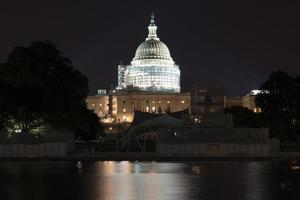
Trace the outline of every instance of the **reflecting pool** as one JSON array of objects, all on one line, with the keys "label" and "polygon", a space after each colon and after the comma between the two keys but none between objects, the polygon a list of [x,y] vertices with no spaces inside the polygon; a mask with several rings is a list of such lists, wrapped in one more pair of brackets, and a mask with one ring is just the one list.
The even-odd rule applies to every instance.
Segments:
[{"label": "reflecting pool", "polygon": [[83,162],[82,170],[76,169],[76,162],[0,162],[0,200],[101,200],[185,200],[190,199],[213,200],[223,199],[238,200],[269,200],[300,199],[300,171],[298,167],[292,168],[289,163],[275,162],[189,162],[184,163],[168,162],[154,162],[103,161],[99,162]]}]

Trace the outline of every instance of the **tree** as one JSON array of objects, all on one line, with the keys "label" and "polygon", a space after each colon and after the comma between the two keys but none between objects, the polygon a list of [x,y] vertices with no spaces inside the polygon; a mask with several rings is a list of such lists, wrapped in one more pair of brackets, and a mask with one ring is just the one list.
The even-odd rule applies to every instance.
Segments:
[{"label": "tree", "polygon": [[[85,100],[88,93],[88,80],[82,73],[74,69],[71,61],[58,50],[52,42],[47,41],[45,42],[32,42],[30,46],[26,47],[15,47],[10,53],[5,63],[0,64],[0,83],[9,87],[9,90],[5,90],[4,87],[0,87],[0,94],[4,93],[5,98],[0,100],[0,106],[1,112],[5,116],[5,127],[12,129],[17,129],[27,133],[33,132],[38,128],[67,128],[76,131],[80,126],[79,117],[88,120],[96,116],[87,110]],[[95,119],[91,126],[99,126],[99,123],[95,124]],[[95,127],[89,131],[96,131]]]},{"label": "tree", "polygon": [[253,128],[260,127],[264,126],[260,113],[255,113],[251,110],[247,108],[239,106],[235,106],[231,107],[227,107],[224,109],[224,113],[227,114],[231,114],[233,117],[233,125],[236,127],[249,127]]},{"label": "tree", "polygon": [[[94,136],[100,136],[101,133],[104,133],[104,129],[100,123],[99,124],[99,120],[98,116],[91,110],[85,109],[81,112],[86,114],[82,115],[83,116],[78,116],[77,120],[79,120],[78,123],[79,125],[74,132],[75,133],[75,137],[76,139],[87,140],[92,140],[97,138]],[[95,133],[100,133],[97,135],[95,135]]]},{"label": "tree", "polygon": [[276,70],[271,73],[269,77],[260,87],[263,92],[256,96],[256,105],[261,108],[263,117],[267,124],[270,128],[270,132],[272,136],[281,138],[284,141],[294,141],[298,137],[297,135],[300,129],[296,127],[299,126],[299,105],[300,103],[299,98],[299,93],[300,89],[299,85],[299,77],[294,78],[290,76],[285,72],[278,70]]}]

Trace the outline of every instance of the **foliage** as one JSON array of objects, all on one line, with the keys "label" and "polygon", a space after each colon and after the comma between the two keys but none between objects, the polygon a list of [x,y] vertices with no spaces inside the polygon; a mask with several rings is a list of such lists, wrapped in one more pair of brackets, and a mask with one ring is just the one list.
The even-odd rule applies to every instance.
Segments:
[{"label": "foliage", "polygon": [[[5,63],[0,64],[0,106],[2,118],[6,127],[11,128],[11,123],[19,129],[27,133],[33,132],[35,128],[43,126],[53,128],[66,128],[75,131],[84,127],[84,131],[95,134],[99,129],[99,123],[95,123],[95,115],[86,108],[85,99],[88,93],[88,80],[82,73],[74,69],[70,59],[64,56],[62,52],[58,50],[52,42],[47,41],[45,42],[32,42],[30,46],[26,47],[15,47],[10,53]],[[87,126],[82,126],[81,121],[86,121]]]},{"label": "foliage", "polygon": [[[85,109],[83,112],[85,117],[80,117],[77,119],[81,120],[77,123],[81,125],[75,130],[75,137],[76,139],[87,140],[91,140],[96,139],[94,133],[104,133],[104,129],[103,128],[99,123],[99,119],[97,115],[91,110]],[[100,136],[99,134],[96,136]]]},{"label": "foliage", "polygon": [[262,115],[267,124],[270,128],[272,136],[281,138],[284,141],[293,141],[299,138],[300,128],[299,130],[300,116],[300,77],[293,78],[285,72],[276,70],[271,73],[268,79],[262,84],[260,88],[263,92],[256,96],[256,105],[260,107],[262,111]]},{"label": "foliage", "polygon": [[227,107],[224,109],[224,113],[227,114],[227,113],[232,115],[233,117],[233,125],[236,127],[249,127],[253,128],[260,127],[264,126],[260,113],[255,113],[251,110],[247,108],[239,106],[234,106],[232,107]]}]

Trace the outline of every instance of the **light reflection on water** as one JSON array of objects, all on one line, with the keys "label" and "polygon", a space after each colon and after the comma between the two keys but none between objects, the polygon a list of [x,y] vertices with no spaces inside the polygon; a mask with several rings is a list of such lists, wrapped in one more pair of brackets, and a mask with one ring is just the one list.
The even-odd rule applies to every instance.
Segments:
[{"label": "light reflection on water", "polygon": [[[287,170],[282,163],[276,162],[214,162],[176,163],[154,162],[132,162],[124,161],[120,162],[110,161],[105,161],[101,162],[83,162],[83,168],[80,174],[76,169],[75,162],[0,162],[0,199],[45,200],[49,199],[54,200],[83,200],[87,199],[96,200],[114,200],[118,199],[131,200],[168,200],[197,199],[206,200],[225,199],[236,200],[240,199],[245,200],[264,200],[299,199],[299,192],[300,172]],[[279,185],[283,176],[285,180],[291,181],[292,187],[288,192],[284,192],[280,189]]]}]

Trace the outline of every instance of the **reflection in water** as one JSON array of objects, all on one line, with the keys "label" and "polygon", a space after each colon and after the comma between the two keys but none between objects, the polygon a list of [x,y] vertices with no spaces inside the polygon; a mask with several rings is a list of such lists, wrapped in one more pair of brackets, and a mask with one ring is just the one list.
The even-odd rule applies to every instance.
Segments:
[{"label": "reflection in water", "polygon": [[[102,175],[97,177],[98,184],[103,186],[98,188],[98,196],[102,196],[105,199],[122,199],[126,200],[141,199],[170,199],[174,200],[183,198],[187,195],[185,190],[180,191],[180,189],[185,184],[184,175],[180,173],[176,174],[172,173],[164,173],[167,169],[167,165],[163,163],[159,165],[154,163],[133,163],[125,161],[119,163],[110,161],[111,162],[100,162],[96,163],[98,174]],[[182,164],[178,164],[173,166],[170,166],[172,170],[179,169]],[[171,186],[172,190],[169,189]]]},{"label": "reflection in water", "polygon": [[[120,162],[109,161],[95,162],[85,163],[81,173],[77,173],[76,163],[70,162],[0,162],[0,199],[45,200],[82,200],[86,199],[97,200],[114,200],[118,199],[127,200],[151,200],[158,200],[197,199],[206,200],[225,199],[236,200],[240,199],[245,200],[264,200],[299,199],[299,191],[300,171],[287,168],[283,168],[283,163],[273,162],[217,162],[183,163],[143,162],[132,162],[124,161]],[[289,184],[289,190],[284,190],[281,187]]]},{"label": "reflection in water", "polygon": [[200,175],[201,170],[201,166],[194,165],[193,167],[192,165],[192,172],[197,175]]},{"label": "reflection in water", "polygon": [[245,164],[244,171],[243,176],[244,174],[243,180],[247,183],[247,187],[245,187],[245,190],[243,199],[247,200],[254,199],[260,199],[258,198],[264,199],[268,199],[267,196],[268,195],[264,190],[265,187],[268,187],[268,177],[266,177],[270,171],[267,169],[269,169],[269,165],[268,163],[250,162]]}]

